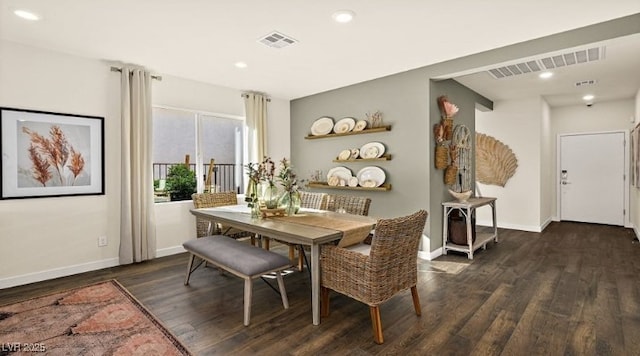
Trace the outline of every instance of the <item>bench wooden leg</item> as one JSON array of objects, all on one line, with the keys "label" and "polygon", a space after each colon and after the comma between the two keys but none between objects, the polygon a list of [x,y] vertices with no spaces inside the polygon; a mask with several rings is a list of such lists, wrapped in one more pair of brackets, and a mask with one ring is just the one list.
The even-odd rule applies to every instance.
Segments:
[{"label": "bench wooden leg", "polygon": [[276,274],[277,281],[282,300],[284,308],[287,309],[289,308],[289,305],[285,287],[282,275],[280,271],[277,271]]},{"label": "bench wooden leg", "polygon": [[250,320],[251,307],[252,293],[252,286],[253,282],[252,282],[251,278],[245,278],[244,289],[244,325],[248,327]]},{"label": "bench wooden leg", "polygon": [[304,246],[300,245],[298,245],[298,263],[297,263],[299,272],[302,272],[304,267],[304,257],[305,253],[304,250]]},{"label": "bench wooden leg", "polygon": [[188,285],[189,283],[190,275],[192,272],[192,267],[195,257],[195,255],[191,254],[190,257],[187,268],[187,272],[186,277],[184,283],[184,285]]}]

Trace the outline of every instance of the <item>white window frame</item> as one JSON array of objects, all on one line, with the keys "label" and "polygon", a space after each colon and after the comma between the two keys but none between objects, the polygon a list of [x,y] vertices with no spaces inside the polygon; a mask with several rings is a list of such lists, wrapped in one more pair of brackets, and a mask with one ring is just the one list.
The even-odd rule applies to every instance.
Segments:
[{"label": "white window frame", "polygon": [[204,190],[204,183],[201,178],[205,174],[203,158],[202,145],[203,138],[201,136],[201,132],[202,116],[206,116],[218,118],[239,120],[243,122],[243,135],[244,139],[243,156],[240,163],[240,172],[235,177],[241,177],[242,173],[242,167],[246,159],[248,148],[248,142],[246,139],[246,133],[247,129],[246,124],[246,118],[242,116],[210,112],[201,110],[161,105],[152,105],[152,108],[180,111],[193,114],[195,121],[195,147],[196,155],[195,160],[196,168],[195,172],[197,185],[197,193],[202,193]]}]

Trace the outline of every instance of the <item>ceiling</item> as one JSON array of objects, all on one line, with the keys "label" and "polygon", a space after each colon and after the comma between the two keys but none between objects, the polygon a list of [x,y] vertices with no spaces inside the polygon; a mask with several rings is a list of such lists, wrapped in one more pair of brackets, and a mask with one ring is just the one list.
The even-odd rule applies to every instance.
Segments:
[{"label": "ceiling", "polygon": [[[625,16],[640,13],[640,0],[616,0],[615,6],[603,0],[560,1],[538,0],[534,3],[509,0],[474,1],[468,0],[435,1],[429,0],[334,0],[312,1],[288,0],[252,0],[238,1],[206,0],[3,0],[0,4],[0,39],[86,57],[144,65],[159,75],[170,75],[236,89],[260,91],[281,99],[293,99],[416,68]],[[493,100],[505,99],[531,89],[548,98],[552,105],[569,103],[571,94],[567,82],[595,77],[602,88],[610,81],[621,87],[638,88],[638,65],[630,66],[629,58],[638,58],[640,42],[636,36],[629,41],[607,44],[606,60],[597,63],[597,68],[585,63],[568,68],[543,85],[530,75],[498,81],[483,73],[461,76],[459,81]],[[278,50],[258,43],[259,39],[276,30],[299,42]],[[331,15],[342,8],[357,13],[352,23],[340,24],[333,21]],[[27,9],[43,17],[41,21],[29,22],[12,15],[15,9]],[[239,61],[247,62],[247,68],[239,69],[233,65]],[[602,94],[614,92],[608,87]]]},{"label": "ceiling", "polygon": [[[469,74],[455,76],[455,80],[494,101],[528,98],[542,96],[550,106],[555,107],[590,103],[594,105],[599,102],[633,98],[640,87],[640,34],[636,34],[602,42],[593,43],[586,46],[576,47],[510,62],[497,64],[489,67],[476,69]],[[488,72],[488,70],[529,61],[536,60],[540,63],[539,59],[584,51],[593,48],[601,49],[600,58],[601,59],[557,67],[548,71],[554,75],[547,79],[540,79],[539,74],[546,71],[541,64],[541,71],[509,76],[497,79]],[[581,99],[588,94],[594,95],[594,99],[588,100]]]}]

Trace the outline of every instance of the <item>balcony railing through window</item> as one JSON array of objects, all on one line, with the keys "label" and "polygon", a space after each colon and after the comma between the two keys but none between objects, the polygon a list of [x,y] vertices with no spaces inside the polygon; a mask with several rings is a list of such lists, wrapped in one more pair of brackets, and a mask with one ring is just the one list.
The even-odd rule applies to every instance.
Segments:
[{"label": "balcony railing through window", "polygon": [[[213,170],[212,185],[216,190],[224,192],[230,191],[234,191],[239,194],[244,193],[244,188],[242,182],[242,177],[237,177],[237,169],[238,165],[234,164],[220,164],[216,163]],[[184,165],[184,163],[153,163],[153,174],[154,180],[166,180],[167,174],[172,166],[181,164]],[[209,163],[203,165],[204,167],[204,172],[209,172]],[[196,164],[189,164],[191,170],[195,172]],[[206,173],[201,178],[203,183],[206,181]]]}]

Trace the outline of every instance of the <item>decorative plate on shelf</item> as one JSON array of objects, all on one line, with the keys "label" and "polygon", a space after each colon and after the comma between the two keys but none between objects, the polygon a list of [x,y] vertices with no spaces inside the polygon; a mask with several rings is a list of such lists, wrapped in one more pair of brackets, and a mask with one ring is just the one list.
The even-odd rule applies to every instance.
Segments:
[{"label": "decorative plate on shelf", "polygon": [[339,153],[338,158],[340,160],[346,160],[350,159],[351,155],[352,155],[352,151],[347,149],[346,149],[344,150],[343,150]]},{"label": "decorative plate on shelf", "polygon": [[334,125],[333,118],[329,117],[322,117],[314,121],[314,122],[311,127],[311,134],[315,136],[329,134],[333,129]]},{"label": "decorative plate on shelf", "polygon": [[353,131],[357,131],[356,132],[364,130],[368,125],[368,122],[365,120],[361,120],[357,121],[353,129]]},{"label": "decorative plate on shelf", "polygon": [[363,145],[360,149],[360,157],[364,159],[369,159],[378,158],[382,156],[385,152],[385,148],[383,144],[379,142],[370,142]]},{"label": "decorative plate on shelf", "polygon": [[345,117],[336,122],[332,130],[336,133],[345,133],[350,131],[354,129],[356,123],[354,118],[349,117]]},{"label": "decorative plate on shelf", "polygon": [[356,175],[358,179],[360,185],[364,187],[378,187],[382,185],[385,181],[386,175],[382,169],[378,167],[374,166],[369,166],[361,169]]},{"label": "decorative plate on shelf", "polygon": [[339,184],[341,180],[342,181],[346,184],[353,175],[350,169],[349,168],[340,166],[341,167],[335,167],[329,170],[327,174],[327,181],[328,183],[331,179],[332,181],[331,177],[336,177],[338,178],[338,182]]},{"label": "decorative plate on shelf", "polygon": [[357,159],[359,156],[359,152],[361,151],[357,148],[354,148],[349,151],[351,152],[350,159]]}]

